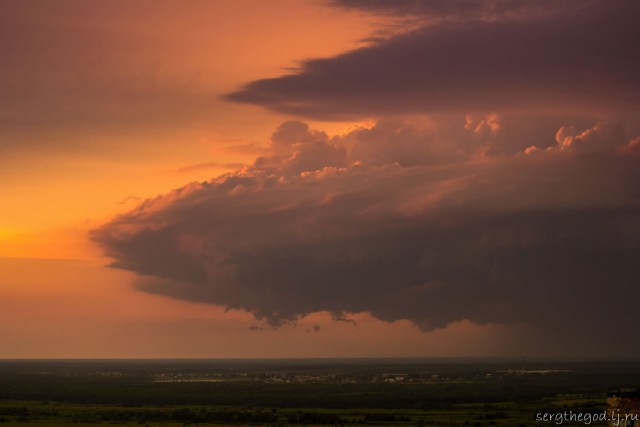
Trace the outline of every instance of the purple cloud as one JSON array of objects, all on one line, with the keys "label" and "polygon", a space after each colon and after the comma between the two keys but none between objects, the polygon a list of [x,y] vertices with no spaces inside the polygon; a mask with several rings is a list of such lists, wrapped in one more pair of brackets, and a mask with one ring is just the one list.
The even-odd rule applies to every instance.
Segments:
[{"label": "purple cloud", "polygon": [[413,17],[424,22],[418,29],[382,40],[365,47],[330,58],[306,61],[295,74],[251,82],[239,90],[224,96],[231,101],[259,105],[278,112],[319,119],[341,119],[414,113],[531,111],[588,113],[605,111],[636,110],[640,107],[640,83],[636,76],[640,63],[634,41],[640,39],[640,31],[635,18],[640,11],[640,3],[630,0],[612,2],[599,0],[591,2],[562,2],[550,12],[527,15],[519,12],[518,19],[482,19],[448,20],[435,24],[426,17],[431,10],[446,9],[446,15],[486,9],[517,11],[552,2],[473,2],[478,7],[462,8],[460,2],[337,2],[349,7],[399,12],[404,6],[422,11]]},{"label": "purple cloud", "polygon": [[[637,289],[640,230],[640,161],[637,140],[630,141],[617,126],[601,124],[582,130],[559,129],[556,143],[519,153],[491,155],[484,147],[497,137],[502,118],[491,118],[494,136],[475,141],[477,126],[458,126],[479,146],[455,159],[415,155],[414,161],[398,161],[395,151],[374,146],[395,143],[388,137],[393,127],[407,147],[424,145],[424,138],[442,139],[447,133],[415,127],[408,124],[384,124],[331,138],[298,122],[287,122],[274,133],[270,150],[255,165],[207,182],[192,184],[144,203],[93,232],[92,236],[114,260],[112,266],[133,271],[141,275],[137,287],[143,291],[250,311],[256,318],[276,326],[318,311],[328,311],[342,319],[347,313],[367,312],[384,321],[408,319],[427,331],[465,318],[475,323],[528,324],[547,336],[540,346],[555,346],[570,334],[584,346],[569,351],[586,351],[594,335],[604,345],[613,344],[633,333],[636,301],[629,298]],[[307,150],[323,152],[314,161],[289,168],[289,161]],[[640,346],[631,342],[623,349],[625,354],[640,354]],[[375,154],[362,157],[368,143]],[[336,154],[344,166],[335,166]]]}]

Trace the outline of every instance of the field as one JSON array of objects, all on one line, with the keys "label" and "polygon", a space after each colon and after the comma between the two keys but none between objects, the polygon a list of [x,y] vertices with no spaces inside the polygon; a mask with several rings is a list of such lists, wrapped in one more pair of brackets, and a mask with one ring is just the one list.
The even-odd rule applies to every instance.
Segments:
[{"label": "field", "polygon": [[399,360],[146,360],[134,361],[118,360],[0,361],[0,424],[27,426],[93,426],[97,425],[162,427],[248,425],[291,426],[311,425],[446,426],[525,426],[556,425],[552,422],[536,421],[536,414],[568,411],[597,414],[606,409],[607,392],[636,387],[640,382],[640,362],[541,362],[478,360]]}]

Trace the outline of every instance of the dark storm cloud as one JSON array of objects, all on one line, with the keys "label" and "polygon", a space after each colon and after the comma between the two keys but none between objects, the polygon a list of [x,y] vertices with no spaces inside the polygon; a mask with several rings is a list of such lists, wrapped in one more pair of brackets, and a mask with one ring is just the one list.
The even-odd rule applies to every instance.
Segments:
[{"label": "dark storm cloud", "polygon": [[[569,336],[587,346],[595,335],[602,346],[619,342],[634,333],[640,245],[640,144],[624,135],[621,127],[601,124],[582,130],[564,126],[554,135],[558,142],[522,152],[491,157],[481,145],[492,143],[489,137],[455,160],[423,158],[403,164],[392,157],[384,161],[385,150],[377,148],[376,155],[362,160],[363,144],[392,144],[390,127],[403,136],[405,146],[422,145],[427,138],[442,140],[446,134],[389,123],[331,138],[298,122],[287,122],[273,135],[271,149],[262,159],[240,172],[202,183],[195,183],[150,201],[94,231],[93,237],[115,261],[111,266],[136,272],[142,277],[136,286],[143,291],[249,311],[274,326],[317,311],[330,311],[337,319],[354,312],[368,312],[385,321],[408,319],[427,331],[465,318],[476,323],[527,324],[546,335],[543,345],[552,345]],[[326,149],[326,168],[318,162],[290,170],[288,162],[310,147]],[[623,352],[639,355],[640,345],[627,341]],[[463,128],[472,144],[479,125]],[[500,118],[492,118],[494,128],[500,125]],[[290,154],[281,149],[286,141]],[[345,166],[334,166],[337,158]]]},{"label": "dark storm cloud", "polygon": [[593,1],[587,0],[578,1],[574,0],[555,0],[551,1],[545,0],[334,0],[329,4],[349,9],[400,16],[417,16],[431,18],[432,22],[439,22],[443,20],[468,20],[529,19],[533,16],[542,16],[554,13],[568,12],[589,6]]},{"label": "dark storm cloud", "polygon": [[[558,13],[522,15],[517,19],[446,21],[436,25],[425,24],[417,29],[332,58],[309,60],[294,74],[251,82],[241,89],[225,96],[228,100],[259,105],[276,111],[308,117],[325,119],[410,113],[453,111],[501,111],[526,110],[587,112],[608,110],[637,109],[640,105],[640,82],[636,76],[640,63],[635,41],[640,39],[640,28],[636,22],[640,7],[638,1],[563,2]],[[438,4],[452,14],[457,10],[468,11],[459,3],[423,2],[429,11]],[[368,6],[358,3],[347,2],[347,6],[375,9],[393,9],[389,2],[376,2]],[[513,7],[504,2],[478,2],[477,4],[513,9],[532,2],[516,2]]]}]

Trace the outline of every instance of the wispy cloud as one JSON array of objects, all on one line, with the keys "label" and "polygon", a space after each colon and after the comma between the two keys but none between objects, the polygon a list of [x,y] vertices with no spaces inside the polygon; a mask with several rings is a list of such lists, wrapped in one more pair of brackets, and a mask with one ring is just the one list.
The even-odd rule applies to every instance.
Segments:
[{"label": "wispy cloud", "polygon": [[179,173],[187,173],[195,171],[203,170],[216,169],[229,169],[236,170],[241,168],[245,165],[241,163],[229,163],[207,162],[196,164],[182,167],[175,169],[174,172]]}]

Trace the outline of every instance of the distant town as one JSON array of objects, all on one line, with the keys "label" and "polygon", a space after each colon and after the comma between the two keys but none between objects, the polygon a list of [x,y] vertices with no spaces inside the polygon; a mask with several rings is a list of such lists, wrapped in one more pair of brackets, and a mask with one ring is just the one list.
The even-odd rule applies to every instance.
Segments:
[{"label": "distant town", "polygon": [[[153,382],[203,382],[250,381],[268,383],[295,383],[304,384],[308,383],[329,384],[367,384],[384,383],[391,384],[414,383],[465,383],[499,379],[503,377],[526,375],[557,375],[570,373],[570,370],[560,369],[534,369],[530,370],[520,369],[508,369],[482,373],[475,373],[464,376],[451,376],[431,371],[427,371],[412,373],[373,373],[356,375],[350,374],[340,374],[330,373],[324,374],[301,372],[224,372],[192,373],[176,372],[155,374]],[[113,375],[118,373],[110,372],[105,372],[104,375]]]}]

